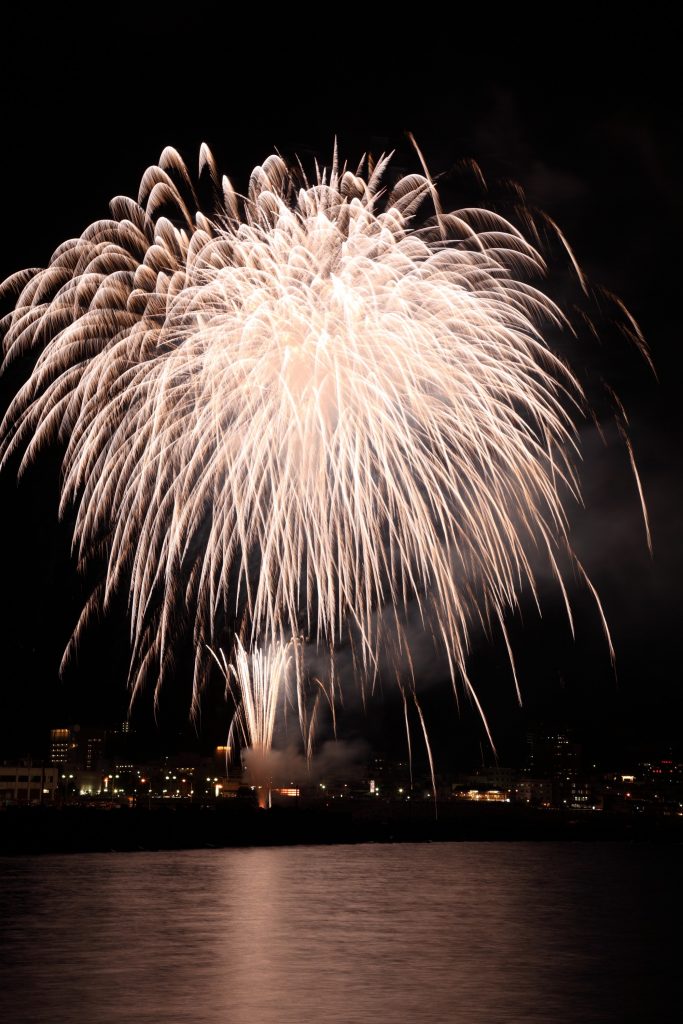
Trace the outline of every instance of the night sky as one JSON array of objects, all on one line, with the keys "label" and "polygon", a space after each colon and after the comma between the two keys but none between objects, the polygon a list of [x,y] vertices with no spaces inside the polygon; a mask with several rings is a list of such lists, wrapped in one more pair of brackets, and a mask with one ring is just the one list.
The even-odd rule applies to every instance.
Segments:
[{"label": "night sky", "polygon": [[[526,706],[519,712],[500,641],[477,637],[470,664],[503,757],[515,758],[525,729],[537,724],[570,728],[604,763],[664,751],[680,736],[680,475],[679,388],[681,191],[675,64],[666,26],[622,25],[618,30],[574,23],[563,35],[565,57],[550,33],[519,50],[491,44],[482,25],[463,26],[459,36],[430,25],[354,26],[342,12],[336,37],[321,29],[316,45],[305,45],[294,10],[288,25],[196,13],[184,21],[121,17],[96,36],[52,16],[51,22],[5,16],[0,96],[4,142],[1,277],[26,266],[44,266],[56,246],[106,214],[113,194],[135,195],[140,177],[167,144],[178,149],[193,169],[203,140],[238,187],[245,187],[249,171],[274,150],[329,159],[335,133],[343,156],[354,164],[365,151],[396,150],[396,164],[419,171],[405,133],[413,132],[434,174],[442,174],[449,203],[475,200],[471,176],[456,169],[468,157],[478,161],[496,202],[504,178],[521,183],[530,205],[543,209],[560,225],[590,280],[617,293],[642,326],[659,378],[606,321],[601,345],[581,338],[572,357],[597,386],[602,375],[615,387],[629,415],[630,431],[651,517],[655,557],[647,553],[638,501],[625,450],[606,421],[607,447],[586,423],[581,474],[587,508],[572,510],[572,540],[603,600],[618,658],[614,676],[593,604],[580,587],[572,590],[578,637],[572,643],[555,589],[543,593],[543,619],[524,601],[522,618],[509,621]],[[86,592],[69,556],[70,523],[57,524],[59,461],[46,453],[18,487],[14,464],[0,476],[2,668],[0,674],[0,758],[43,749],[49,726],[74,722],[109,725],[126,714],[127,633],[124,611],[91,632],[76,666],[59,681],[58,664]],[[442,763],[478,751],[483,729],[466,703],[458,715],[441,666],[425,654],[419,683]],[[351,700],[345,716],[346,736],[365,736],[374,748],[398,752],[403,741],[398,703],[387,688],[364,717]],[[187,684],[181,678],[161,701],[158,742],[172,744],[187,720]],[[227,712],[218,692],[208,694],[200,726],[200,743],[211,744],[225,733]],[[23,362],[0,380],[2,410],[30,368]],[[140,730],[154,735],[149,693],[133,716]],[[558,271],[555,294],[563,299],[569,286]],[[654,55],[655,73],[643,75],[643,62]]]}]

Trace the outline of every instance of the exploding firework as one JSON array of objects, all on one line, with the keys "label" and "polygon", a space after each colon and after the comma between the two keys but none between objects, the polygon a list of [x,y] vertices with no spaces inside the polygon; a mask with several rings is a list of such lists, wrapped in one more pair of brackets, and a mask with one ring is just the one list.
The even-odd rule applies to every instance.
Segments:
[{"label": "exploding firework", "polygon": [[[310,180],[274,155],[253,171],[246,196],[239,196],[202,146],[197,191],[178,153],[168,148],[143,177],[137,202],[120,196],[111,202],[112,215],[58,248],[46,269],[20,272],[3,285],[18,298],[5,323],[5,362],[35,350],[36,366],[4,416],[0,444],[3,463],[19,449],[22,471],[49,442],[64,445],[61,511],[75,507],[74,549],[82,565],[106,552],[106,569],[75,630],[67,658],[93,613],[107,610],[116,592],[129,592],[132,693],[151,675],[158,690],[173,665],[175,638],[189,611],[195,646],[194,698],[197,702],[211,646],[220,647],[226,632],[246,638],[236,643],[232,665],[221,653],[218,662],[238,705],[233,726],[254,749],[268,749],[293,660],[306,743],[313,733],[302,692],[304,655],[287,647],[295,637],[329,653],[350,646],[361,686],[370,686],[389,645],[396,665],[410,666],[409,608],[447,656],[452,678],[476,699],[465,664],[472,628],[504,622],[524,586],[537,591],[529,550],[538,548],[567,600],[560,567],[564,557],[583,570],[569,549],[564,499],[579,496],[575,472],[576,422],[586,409],[579,380],[550,349],[546,338],[566,324],[558,306],[532,282],[546,271],[542,256],[514,225],[492,212],[470,208],[444,214],[426,168],[385,188],[389,158],[351,170],[335,162]],[[406,702],[418,706],[411,683],[398,671]],[[333,709],[338,696],[333,672],[325,693]]]}]

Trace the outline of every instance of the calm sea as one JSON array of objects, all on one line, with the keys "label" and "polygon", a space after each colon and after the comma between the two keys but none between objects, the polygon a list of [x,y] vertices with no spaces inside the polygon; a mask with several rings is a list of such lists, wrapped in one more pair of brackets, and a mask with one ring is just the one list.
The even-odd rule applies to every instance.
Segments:
[{"label": "calm sea", "polygon": [[501,1024],[505,1022],[657,1024],[682,1020],[679,924],[680,848],[613,844],[464,844],[312,847],[86,855],[0,860],[0,1018],[8,1024],[319,1024],[330,1022]]}]

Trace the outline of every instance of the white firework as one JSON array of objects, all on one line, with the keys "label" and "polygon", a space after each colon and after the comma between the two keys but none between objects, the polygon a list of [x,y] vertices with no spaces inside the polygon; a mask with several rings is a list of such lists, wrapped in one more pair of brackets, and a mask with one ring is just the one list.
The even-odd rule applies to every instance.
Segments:
[{"label": "white firework", "polygon": [[[133,692],[151,675],[159,686],[172,665],[178,624],[189,615],[196,645],[195,701],[207,666],[206,644],[218,644],[229,626],[245,636],[247,647],[284,650],[293,636],[330,650],[352,643],[362,685],[373,679],[384,644],[390,641],[410,660],[407,615],[415,606],[448,658],[453,680],[473,693],[465,665],[473,622],[501,623],[525,585],[536,591],[528,547],[539,548],[563,591],[558,554],[568,548],[564,494],[579,496],[572,464],[584,396],[576,376],[554,355],[545,339],[566,322],[558,307],[532,281],[544,275],[544,259],[511,223],[483,209],[442,213],[429,175],[412,174],[384,190],[388,159],[354,173],[334,162],[311,182],[273,155],[253,171],[245,198],[217,174],[212,155],[202,146],[199,175],[214,197],[202,213],[187,169],[172,148],[143,175],[138,202],[120,196],[112,201],[112,219],[99,221],[55,252],[47,269],[23,271],[4,284],[19,295],[4,324],[6,361],[35,349],[36,366],[4,416],[0,451],[4,460],[23,449],[22,469],[49,443],[64,445],[61,511],[75,505],[74,547],[81,563],[105,550],[106,575],[84,610],[73,639],[121,588],[130,592]],[[263,743],[271,737],[277,697],[266,687],[252,696],[263,704]],[[236,656],[238,680],[247,654],[239,644]]]}]

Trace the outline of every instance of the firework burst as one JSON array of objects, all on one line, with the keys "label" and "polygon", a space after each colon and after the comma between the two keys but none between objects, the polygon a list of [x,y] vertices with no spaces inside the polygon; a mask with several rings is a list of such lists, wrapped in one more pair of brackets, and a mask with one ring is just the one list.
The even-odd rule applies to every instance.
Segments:
[{"label": "firework burst", "polygon": [[[94,612],[106,610],[117,591],[130,594],[133,693],[152,675],[158,688],[172,667],[176,634],[189,609],[196,651],[195,702],[207,667],[206,645],[220,645],[226,629],[246,638],[220,667],[242,696],[235,725],[247,743],[269,745],[292,637],[302,637],[329,652],[350,643],[362,686],[373,681],[385,641],[390,637],[398,660],[409,664],[408,608],[416,609],[450,664],[452,677],[474,696],[465,664],[473,624],[503,623],[525,585],[536,591],[529,546],[539,549],[565,595],[559,557],[569,550],[563,496],[579,496],[575,474],[576,422],[586,408],[580,382],[549,348],[546,337],[566,325],[560,309],[534,284],[546,271],[540,254],[509,221],[480,208],[444,213],[426,170],[384,188],[388,159],[352,171],[335,161],[311,180],[275,155],[252,172],[247,195],[239,196],[202,146],[199,183],[208,200],[202,207],[184,162],[171,148],[143,175],[138,199],[114,198],[111,215],[58,248],[46,269],[20,272],[4,284],[18,298],[5,323],[5,361],[36,351],[35,368],[4,416],[0,445],[3,462],[19,449],[22,469],[49,443],[64,445],[61,509],[75,507],[74,549],[81,564],[106,552],[106,574],[82,613],[67,656]],[[333,674],[327,694],[332,708],[336,698]]]}]

